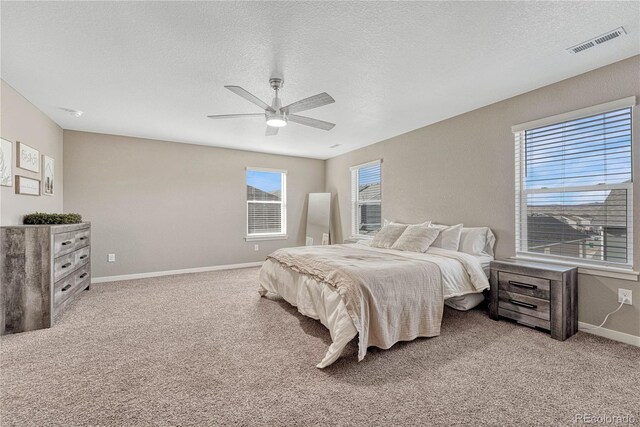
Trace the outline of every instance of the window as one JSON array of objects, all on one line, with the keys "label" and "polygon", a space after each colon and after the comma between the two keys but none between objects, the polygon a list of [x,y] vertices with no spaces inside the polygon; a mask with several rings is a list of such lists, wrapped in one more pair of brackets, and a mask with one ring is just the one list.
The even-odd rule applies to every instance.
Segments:
[{"label": "window", "polygon": [[375,234],[381,227],[381,160],[371,162],[351,168],[352,200],[352,233],[354,236]]},{"label": "window", "polygon": [[255,168],[247,168],[246,175],[247,199],[247,238],[267,238],[277,236],[286,237],[286,171]]},{"label": "window", "polygon": [[518,255],[572,260],[587,264],[630,268],[632,264],[633,211],[632,206],[632,107],[635,103],[635,97],[622,100],[514,127],[516,147],[516,250]]}]

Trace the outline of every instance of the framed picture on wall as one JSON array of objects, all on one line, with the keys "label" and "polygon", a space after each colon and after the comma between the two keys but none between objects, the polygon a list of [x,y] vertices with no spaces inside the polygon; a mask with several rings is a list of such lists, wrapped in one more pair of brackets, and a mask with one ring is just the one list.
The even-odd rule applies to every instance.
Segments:
[{"label": "framed picture on wall", "polygon": [[54,159],[43,154],[42,159],[42,194],[50,196],[54,194]]},{"label": "framed picture on wall", "polygon": [[38,173],[40,172],[40,155],[39,151],[21,142],[17,142],[17,167],[33,172]]},{"label": "framed picture on wall", "polygon": [[7,186],[9,187],[13,185],[13,180],[12,178],[13,174],[12,167],[13,169],[12,142],[4,139],[0,139],[0,186]]},{"label": "framed picture on wall", "polygon": [[18,194],[25,195],[40,196],[40,180],[30,178],[23,176],[16,175],[15,179],[16,181],[16,186],[15,193]]}]

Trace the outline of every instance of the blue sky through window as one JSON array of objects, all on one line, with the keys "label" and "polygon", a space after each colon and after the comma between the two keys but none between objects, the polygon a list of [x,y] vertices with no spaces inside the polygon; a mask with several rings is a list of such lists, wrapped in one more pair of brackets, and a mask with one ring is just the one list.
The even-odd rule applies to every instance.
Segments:
[{"label": "blue sky through window", "polygon": [[[631,180],[631,127],[630,108],[624,109],[526,131],[525,158],[526,166],[525,189],[556,188],[624,183]],[[562,202],[572,204],[603,202],[610,192],[609,191],[583,191],[579,193],[565,193]],[[554,196],[544,197],[540,193],[533,204],[552,204],[558,202],[558,192]]]},{"label": "blue sky through window", "polygon": [[266,192],[272,192],[276,190],[281,190],[281,172],[266,172],[262,171],[248,170],[247,173],[247,185],[254,187]]},{"label": "blue sky through window", "polygon": [[360,185],[375,183],[380,183],[381,178],[380,177],[380,164],[375,165],[361,168],[358,171],[358,181]]}]

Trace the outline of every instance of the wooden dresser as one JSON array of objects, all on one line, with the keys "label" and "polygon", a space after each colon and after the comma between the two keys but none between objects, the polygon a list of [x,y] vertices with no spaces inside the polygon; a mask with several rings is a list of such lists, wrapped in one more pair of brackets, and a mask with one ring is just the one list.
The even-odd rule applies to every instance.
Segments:
[{"label": "wooden dresser", "polygon": [[578,330],[577,277],[577,268],[543,263],[505,260],[491,262],[490,279],[490,298],[489,307],[490,317],[497,321],[500,317],[510,318],[528,326],[537,327],[550,331],[551,337],[558,340],[564,340],[575,334]]},{"label": "wooden dresser", "polygon": [[0,276],[1,280],[0,293],[0,335],[52,327],[57,316],[79,295],[82,290],[89,288],[91,282],[90,253],[91,230],[89,222],[69,225],[29,225],[0,227]]}]

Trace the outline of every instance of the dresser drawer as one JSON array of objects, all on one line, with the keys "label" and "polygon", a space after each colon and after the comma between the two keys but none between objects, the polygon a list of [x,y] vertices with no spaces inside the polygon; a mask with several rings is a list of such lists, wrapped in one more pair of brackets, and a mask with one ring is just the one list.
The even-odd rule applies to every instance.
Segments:
[{"label": "dresser drawer", "polygon": [[90,244],[90,229],[86,228],[88,229],[84,229],[76,231],[74,236],[75,240],[75,248],[79,248],[87,246]]},{"label": "dresser drawer", "polygon": [[58,257],[65,254],[72,252],[75,248],[76,242],[76,231],[61,233],[54,235],[54,257]]},{"label": "dresser drawer", "polygon": [[76,266],[75,258],[75,253],[71,253],[59,257],[54,260],[54,282],[56,282],[69,274],[75,270]]},{"label": "dresser drawer", "polygon": [[74,256],[74,262],[76,266],[84,265],[85,264],[89,262],[90,258],[90,249],[89,245],[79,249],[73,252]]},{"label": "dresser drawer", "polygon": [[542,299],[549,300],[550,298],[550,281],[547,279],[500,271],[498,274],[499,288],[500,292],[505,291],[529,296]]},{"label": "dresser drawer", "polygon": [[54,288],[54,308],[58,307],[77,292],[80,290],[85,288],[89,285],[90,275],[89,265],[85,265],[63,279],[55,283]]},{"label": "dresser drawer", "polygon": [[89,246],[76,250],[71,253],[59,257],[54,260],[54,281],[57,281],[65,277],[80,266],[88,263],[90,259],[90,247]]},{"label": "dresser drawer", "polygon": [[548,300],[542,299],[521,294],[502,290],[499,290],[499,296],[498,307],[512,311],[521,313],[545,320],[550,320],[550,305]]}]

